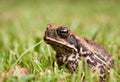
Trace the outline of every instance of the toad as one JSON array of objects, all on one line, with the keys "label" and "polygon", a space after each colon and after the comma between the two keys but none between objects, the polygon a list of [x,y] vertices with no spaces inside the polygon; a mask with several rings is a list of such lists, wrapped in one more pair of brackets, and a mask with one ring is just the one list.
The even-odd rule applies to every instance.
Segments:
[{"label": "toad", "polygon": [[[113,69],[114,65],[114,61],[107,51],[106,50],[106,49],[94,41],[87,39],[83,37],[79,36],[76,34],[71,32],[69,28],[65,26],[57,26],[53,24],[48,24],[45,32],[44,41],[52,47],[56,52],[56,57],[57,63],[59,67],[64,64],[72,73],[78,71],[78,66],[80,62],[84,61],[85,63],[82,64],[86,64],[93,70],[93,73],[96,72],[100,75],[99,76],[100,82],[106,82],[106,71],[109,75],[110,69]],[[84,66],[86,65],[82,65]]]}]

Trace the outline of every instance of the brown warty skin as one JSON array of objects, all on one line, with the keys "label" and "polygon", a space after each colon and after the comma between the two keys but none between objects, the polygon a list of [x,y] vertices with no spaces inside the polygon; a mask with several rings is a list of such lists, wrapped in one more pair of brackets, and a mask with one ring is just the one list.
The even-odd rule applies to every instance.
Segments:
[{"label": "brown warty skin", "polygon": [[84,64],[86,64],[93,70],[93,74],[94,73],[100,74],[99,75],[100,82],[106,82],[106,75],[109,75],[111,69],[113,69],[114,65],[114,61],[107,51],[101,46],[95,42],[82,37],[75,34],[71,32],[70,31],[66,26],[59,26],[59,27],[53,24],[48,24],[47,27],[44,38],[45,42],[51,46],[56,52],[56,57],[57,63],[59,67],[64,64],[72,73],[78,71],[78,65],[82,62],[86,62],[84,63],[83,64],[84,71],[85,69]]}]

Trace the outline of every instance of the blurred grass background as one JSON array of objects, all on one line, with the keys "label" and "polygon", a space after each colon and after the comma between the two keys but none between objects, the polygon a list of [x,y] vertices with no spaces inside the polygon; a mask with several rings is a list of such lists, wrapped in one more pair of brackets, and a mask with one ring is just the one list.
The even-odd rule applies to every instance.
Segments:
[{"label": "blurred grass background", "polygon": [[[46,27],[47,24],[52,23],[59,25],[64,25],[70,27],[71,31],[90,39],[95,39],[98,43],[102,45],[107,49],[110,54],[112,54],[115,60],[115,70],[117,74],[114,74],[111,81],[118,82],[120,81],[120,77],[118,74],[120,74],[120,41],[120,30],[119,32],[120,26],[120,1],[118,0],[64,0],[60,0],[62,1],[54,0],[0,0],[0,63],[0,80],[3,81],[34,81],[55,82],[60,81],[58,82],[78,81],[77,77],[73,76],[69,76],[68,72],[64,70],[58,70],[57,66],[52,68],[52,64],[55,60],[55,53],[49,46],[44,43],[43,38]],[[24,77],[16,77],[16,72],[14,72],[16,68],[20,68],[18,67],[25,67],[30,69],[30,74],[28,74]],[[31,47],[37,43],[40,41],[40,44],[36,47],[32,49],[32,48]],[[17,61],[18,58],[20,60],[17,62],[13,68],[10,67]],[[13,69],[14,67],[14,71],[9,71]],[[24,56],[20,57],[23,53]],[[30,50],[27,49],[31,48]],[[88,82],[90,82],[89,79]]]}]

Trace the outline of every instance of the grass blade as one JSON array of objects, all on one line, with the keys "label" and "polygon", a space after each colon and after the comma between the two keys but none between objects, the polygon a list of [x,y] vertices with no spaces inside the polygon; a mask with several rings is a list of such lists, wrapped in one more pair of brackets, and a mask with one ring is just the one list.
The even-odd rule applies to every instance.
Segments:
[{"label": "grass blade", "polygon": [[32,46],[23,52],[18,58],[12,65],[11,68],[13,68],[19,61],[23,56],[31,50],[33,49],[37,46],[43,42],[43,40],[41,40],[41,41]]}]

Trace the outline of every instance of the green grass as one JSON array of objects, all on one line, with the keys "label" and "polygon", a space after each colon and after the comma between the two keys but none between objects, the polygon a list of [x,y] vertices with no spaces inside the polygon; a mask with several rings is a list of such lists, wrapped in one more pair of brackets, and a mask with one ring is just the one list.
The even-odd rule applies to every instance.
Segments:
[{"label": "green grass", "polygon": [[[79,82],[82,77],[81,78],[81,73],[82,71],[80,70],[78,74],[70,74],[67,69],[63,66],[63,68],[59,69],[55,61],[55,53],[53,49],[44,42],[43,38],[46,27],[47,24],[52,23],[59,25],[64,25],[70,27],[71,31],[90,39],[93,39],[106,48],[108,52],[112,55],[115,60],[115,67],[114,72],[110,79],[108,79],[108,82],[119,82],[120,80],[120,36],[119,38],[120,33],[119,28],[120,30],[120,1],[116,0],[116,1],[112,0],[108,1],[109,0],[100,0],[82,1],[75,0],[75,1],[70,0],[69,2],[68,0],[62,1],[56,1],[54,0],[50,1],[44,0],[46,1],[37,1],[39,0],[31,1],[33,0],[25,1],[24,0],[18,1],[13,1],[15,0],[7,1],[1,0],[0,3],[0,81],[7,82],[25,82],[29,81],[34,82]],[[94,78],[93,78],[90,71],[85,72],[87,82],[96,82],[99,80]],[[29,68],[30,72],[30,73],[26,74],[25,76],[21,77],[19,69],[24,68]],[[53,64],[54,62],[55,66],[53,68]],[[79,69],[81,69],[81,66],[80,67]]]}]

